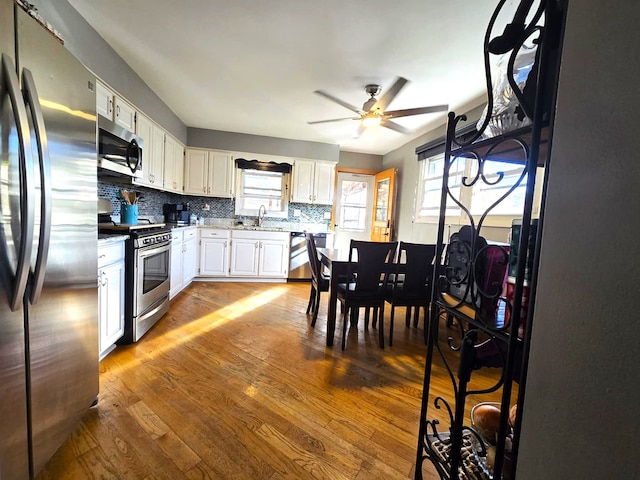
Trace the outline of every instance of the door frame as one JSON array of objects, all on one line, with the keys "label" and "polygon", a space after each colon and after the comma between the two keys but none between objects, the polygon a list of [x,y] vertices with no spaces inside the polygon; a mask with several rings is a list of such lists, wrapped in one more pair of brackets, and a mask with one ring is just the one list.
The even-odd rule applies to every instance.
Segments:
[{"label": "door frame", "polygon": [[334,182],[334,201],[332,207],[331,215],[330,230],[335,232],[336,210],[336,201],[338,193],[338,173],[343,173],[362,174],[374,176],[380,172],[377,170],[364,169],[352,168],[340,167],[336,167],[335,171]]},{"label": "door frame", "polygon": [[[377,173],[374,178],[374,195],[372,211],[371,232],[371,241],[386,242],[392,241],[395,237],[395,206],[397,186],[397,169],[394,167]],[[378,205],[380,188],[379,185],[384,180],[389,180],[386,197],[386,203],[382,206],[385,216],[385,220],[380,220],[376,217],[380,208]]]}]

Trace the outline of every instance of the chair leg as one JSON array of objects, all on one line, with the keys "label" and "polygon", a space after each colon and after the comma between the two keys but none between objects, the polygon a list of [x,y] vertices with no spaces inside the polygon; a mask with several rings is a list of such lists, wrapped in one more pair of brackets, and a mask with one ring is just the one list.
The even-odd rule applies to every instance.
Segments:
[{"label": "chair leg", "polygon": [[318,315],[320,302],[320,292],[319,289],[316,293],[314,300],[314,305],[313,316],[311,324],[312,327],[315,327]]},{"label": "chair leg", "polygon": [[312,283],[311,287],[308,305],[307,307],[306,314],[309,314],[313,305],[313,303],[315,296],[315,289]]},{"label": "chair leg", "polygon": [[405,323],[407,328],[411,327],[410,326],[411,314],[411,306],[409,305],[406,306]]},{"label": "chair leg", "polygon": [[389,346],[392,346],[393,338],[394,318],[395,305],[391,304],[390,323],[389,343]]},{"label": "chair leg", "polygon": [[372,327],[375,328],[377,327],[378,313],[378,307],[373,307],[373,312]]},{"label": "chair leg", "polygon": [[382,304],[382,305],[379,310],[380,310],[379,319],[379,344],[381,349],[384,349],[384,304]]},{"label": "chair leg", "polygon": [[345,350],[346,342],[346,336],[347,324],[349,313],[349,309],[345,307],[344,311],[345,310],[343,314],[343,320],[342,341],[342,348],[343,352]]},{"label": "chair leg", "polygon": [[365,311],[364,326],[365,330],[368,330],[369,323],[370,317],[370,308],[368,307],[366,307]]},{"label": "chair leg", "polygon": [[417,328],[419,323],[420,310],[420,306],[418,305],[417,304],[414,308],[414,317],[413,326]]}]

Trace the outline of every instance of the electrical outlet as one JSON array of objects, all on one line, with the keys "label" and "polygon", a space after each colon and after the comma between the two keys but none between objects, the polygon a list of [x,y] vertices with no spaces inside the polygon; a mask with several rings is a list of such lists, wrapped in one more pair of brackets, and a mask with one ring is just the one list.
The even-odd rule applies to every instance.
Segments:
[{"label": "electrical outlet", "polygon": [[202,210],[205,211],[209,211],[210,209],[210,205],[206,203],[205,203]]},{"label": "electrical outlet", "polygon": [[330,220],[331,218],[331,212],[324,212],[323,217],[325,219],[326,219]]},{"label": "electrical outlet", "polygon": [[299,209],[294,209],[293,216],[296,217],[301,217],[301,210]]}]

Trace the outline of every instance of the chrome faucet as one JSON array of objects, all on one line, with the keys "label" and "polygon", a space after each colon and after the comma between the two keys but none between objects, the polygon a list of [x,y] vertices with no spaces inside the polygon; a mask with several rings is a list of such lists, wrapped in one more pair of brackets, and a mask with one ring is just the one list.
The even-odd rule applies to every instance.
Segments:
[{"label": "chrome faucet", "polygon": [[261,227],[265,217],[267,211],[265,205],[260,205],[258,212],[258,226]]}]

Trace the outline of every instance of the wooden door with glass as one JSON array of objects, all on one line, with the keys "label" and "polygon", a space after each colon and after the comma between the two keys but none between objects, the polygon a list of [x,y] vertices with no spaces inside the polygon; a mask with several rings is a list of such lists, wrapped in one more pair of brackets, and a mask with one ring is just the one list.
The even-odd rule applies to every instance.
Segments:
[{"label": "wooden door with glass", "polygon": [[373,203],[374,206],[371,227],[371,241],[385,242],[392,241],[394,236],[395,208],[396,178],[396,169],[392,168],[379,173],[375,175],[373,192],[374,196]]}]

